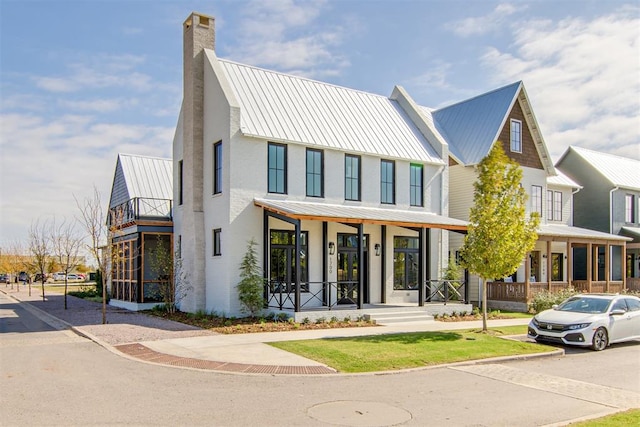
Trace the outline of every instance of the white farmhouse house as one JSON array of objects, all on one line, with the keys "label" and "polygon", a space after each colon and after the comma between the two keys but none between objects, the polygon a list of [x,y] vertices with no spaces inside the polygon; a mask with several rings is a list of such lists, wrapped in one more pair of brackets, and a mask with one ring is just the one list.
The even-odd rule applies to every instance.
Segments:
[{"label": "white farmhouse house", "polygon": [[389,97],[372,94],[219,59],[214,51],[214,18],[193,12],[184,23],[184,95],[173,144],[174,178],[174,241],[191,289],[179,303],[181,310],[192,312],[199,310],[235,315],[243,311],[238,298],[239,267],[250,240],[254,239],[266,282],[265,295],[270,309],[290,311],[296,318],[309,317],[309,312],[348,307],[358,311],[375,304],[423,306],[429,295],[422,283],[438,278],[449,254],[447,229],[463,233],[467,222],[447,216],[449,147],[430,119],[402,88],[396,87]]}]

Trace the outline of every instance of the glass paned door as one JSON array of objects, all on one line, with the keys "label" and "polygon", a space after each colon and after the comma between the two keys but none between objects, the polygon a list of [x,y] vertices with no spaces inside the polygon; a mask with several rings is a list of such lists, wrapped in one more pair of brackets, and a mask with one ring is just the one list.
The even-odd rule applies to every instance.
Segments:
[{"label": "glass paned door", "polygon": [[350,234],[338,234],[338,240],[337,263],[337,270],[338,304],[357,304],[359,287],[358,276],[359,267],[363,268],[363,302],[368,304],[368,279],[367,246],[367,236],[364,236],[364,261],[360,263],[358,257],[358,236]]}]

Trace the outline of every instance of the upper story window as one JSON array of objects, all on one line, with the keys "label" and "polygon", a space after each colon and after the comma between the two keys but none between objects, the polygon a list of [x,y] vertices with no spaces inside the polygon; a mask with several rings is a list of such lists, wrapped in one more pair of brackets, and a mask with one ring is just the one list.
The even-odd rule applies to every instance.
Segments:
[{"label": "upper story window", "polygon": [[345,155],[345,200],[349,200],[360,201],[360,175],[361,171],[360,166],[360,156],[350,155]]},{"label": "upper story window", "polygon": [[423,206],[423,165],[415,164],[410,164],[410,206]]},{"label": "upper story window", "polygon": [[628,223],[635,223],[635,196],[630,194],[626,194],[628,195],[625,195],[625,222]]},{"label": "upper story window", "polygon": [[306,195],[310,197],[324,197],[324,180],[323,173],[324,169],[323,156],[323,151],[314,149],[306,149]]},{"label": "upper story window", "polygon": [[553,215],[554,213],[553,219],[556,221],[562,221],[562,192],[558,191],[554,191]]},{"label": "upper story window", "polygon": [[268,192],[272,193],[287,194],[287,154],[286,145],[271,143],[269,143],[268,148]]},{"label": "upper story window", "polygon": [[395,203],[395,162],[387,160],[381,160],[381,171],[380,169],[381,178],[380,185],[381,183],[381,203],[387,204],[391,204]]},{"label": "upper story window", "polygon": [[213,246],[212,244],[213,251],[212,255],[215,256],[220,256],[221,254],[221,229],[213,229],[212,234],[212,238]]},{"label": "upper story window", "polygon": [[562,221],[562,192],[549,190],[547,192],[547,219],[555,221]]},{"label": "upper story window", "polygon": [[222,192],[222,142],[216,142],[213,147],[213,193],[218,194]]},{"label": "upper story window", "polygon": [[536,212],[542,216],[542,186],[533,185],[531,191],[531,204],[532,202],[531,208],[532,212]]},{"label": "upper story window", "polygon": [[512,152],[522,153],[522,122],[518,120],[511,119],[510,124],[510,148]]}]

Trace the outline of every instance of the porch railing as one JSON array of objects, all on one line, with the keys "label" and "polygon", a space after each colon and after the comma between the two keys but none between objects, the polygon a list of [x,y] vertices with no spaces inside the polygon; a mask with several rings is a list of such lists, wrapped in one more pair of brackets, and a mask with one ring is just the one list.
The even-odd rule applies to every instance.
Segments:
[{"label": "porch railing", "polygon": [[464,303],[465,301],[465,294],[466,282],[462,280],[427,280],[426,285],[425,298],[425,302],[442,302],[445,304],[450,301]]},{"label": "porch railing", "polygon": [[[299,310],[321,307],[330,310],[334,308],[338,305],[357,305],[357,295],[359,286],[357,281],[340,281],[336,282],[300,282],[301,301]],[[265,290],[266,304],[268,308],[276,308],[280,310],[287,309],[295,310],[295,298],[296,284],[273,280],[266,283]]]},{"label": "porch railing", "polygon": [[520,302],[527,303],[537,294],[544,291],[556,292],[573,287],[577,292],[594,293],[615,293],[623,291],[624,285],[622,281],[610,281],[607,286],[607,281],[592,281],[589,287],[588,280],[573,280],[571,283],[567,282],[551,282],[550,284],[546,282],[530,282],[528,291],[525,282],[487,282],[487,299],[491,300],[500,301]]},{"label": "porch railing", "polygon": [[172,220],[172,200],[168,199],[141,198],[136,197],[111,208],[108,219],[109,225],[120,225],[129,223],[133,221],[145,218],[153,219]]}]

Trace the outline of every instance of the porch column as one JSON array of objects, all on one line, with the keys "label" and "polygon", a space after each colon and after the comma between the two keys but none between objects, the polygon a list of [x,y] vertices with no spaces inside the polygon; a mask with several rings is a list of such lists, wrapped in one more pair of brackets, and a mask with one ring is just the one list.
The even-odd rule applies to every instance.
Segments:
[{"label": "porch column", "polygon": [[419,254],[420,258],[418,274],[418,280],[419,284],[418,291],[418,306],[424,306],[424,296],[425,278],[424,269],[426,264],[425,259],[424,228],[419,228],[418,230]]},{"label": "porch column", "polygon": [[570,240],[568,240],[567,243],[567,280],[569,287],[572,287],[573,277],[573,262],[572,245]]},{"label": "porch column", "polygon": [[551,240],[547,241],[546,250],[546,260],[547,280],[548,290],[551,291],[551,284],[552,272],[551,267],[552,263],[551,254],[551,242],[552,244]]},{"label": "porch column", "polygon": [[264,307],[265,309],[268,308],[269,299],[269,293],[270,285],[268,281],[269,277],[268,269],[269,261],[270,236],[269,227],[269,216],[266,210],[263,209],[263,262],[262,266],[264,283],[263,289]]},{"label": "porch column", "polygon": [[322,230],[323,234],[322,239],[322,264],[323,268],[322,273],[323,305],[329,305],[329,299],[328,290],[331,286],[327,286],[328,282],[328,225],[326,221],[322,221]]},{"label": "porch column", "polygon": [[358,236],[358,284],[357,305],[357,309],[363,309],[364,275],[363,261],[364,259],[364,245],[363,224],[357,224]]},{"label": "porch column", "polygon": [[531,254],[530,252],[525,255],[525,298],[528,302],[530,295],[530,280],[531,258]]},{"label": "porch column", "polygon": [[301,259],[300,255],[301,249],[301,221],[297,220],[294,225],[295,227],[295,246],[296,272],[294,304],[294,311],[299,313],[300,309],[300,297],[301,291],[300,287],[301,267]]},{"label": "porch column", "polygon": [[[621,250],[622,254],[621,257],[621,261],[622,265],[621,266],[622,278],[623,284],[622,289],[626,289],[626,282],[627,274],[628,274],[626,270],[626,244],[622,244],[621,246]],[[632,268],[633,270],[633,265]]]},{"label": "porch column", "polygon": [[607,242],[605,246],[605,279],[606,283],[605,292],[609,292],[610,283],[611,279],[611,270],[610,272],[611,266],[610,259],[612,254],[611,253],[611,245]]},{"label": "porch column", "polygon": [[[591,293],[591,282],[593,279],[593,246],[591,243],[587,243],[587,292]],[[597,264],[597,260],[596,258],[596,262]]]}]

